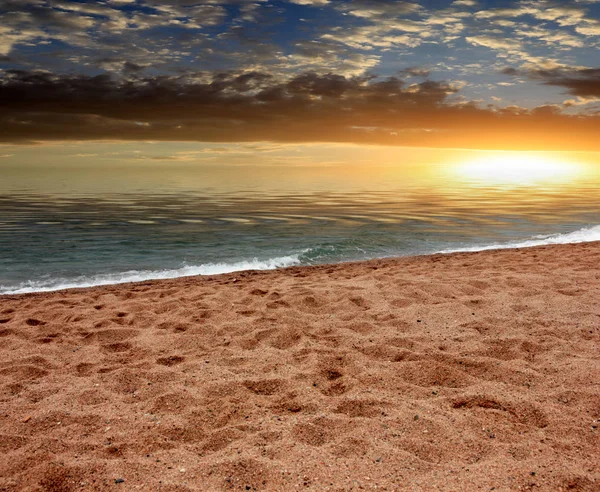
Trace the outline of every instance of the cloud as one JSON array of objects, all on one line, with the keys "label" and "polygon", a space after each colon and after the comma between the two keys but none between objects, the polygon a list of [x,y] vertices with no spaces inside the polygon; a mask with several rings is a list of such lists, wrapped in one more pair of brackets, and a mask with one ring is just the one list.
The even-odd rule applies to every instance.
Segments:
[{"label": "cloud", "polygon": [[583,100],[600,97],[600,68],[585,68],[561,67],[550,69],[539,69],[521,70],[511,67],[507,67],[501,70],[501,73],[512,76],[523,76],[533,80],[538,81],[545,85],[561,87],[567,90],[567,93]]},{"label": "cloud", "polygon": [[415,77],[423,77],[425,78],[429,76],[431,72],[427,69],[422,67],[414,66],[416,67],[408,67],[404,69],[398,70],[398,74],[402,76]]},{"label": "cloud", "polygon": [[338,4],[339,9],[357,17],[369,19],[388,19],[420,12],[423,8],[416,2],[400,1],[364,0],[352,0],[348,2]]},{"label": "cloud", "polygon": [[292,3],[303,5],[314,6],[318,7],[326,5],[329,3],[329,0],[288,0]]},{"label": "cloud", "polygon": [[600,36],[600,21],[595,19],[586,19],[583,23],[575,28],[576,31],[581,34],[587,36]]},{"label": "cloud", "polygon": [[516,29],[515,33],[519,36],[543,40],[550,45],[558,46],[563,48],[568,47],[584,47],[584,41],[578,37],[563,31],[558,31],[560,30],[542,28],[538,26],[531,27],[520,29]]},{"label": "cloud", "polygon": [[25,0],[18,2],[11,0],[5,0],[0,5],[0,54],[6,55],[12,51],[15,45],[32,43],[38,40],[57,39],[77,45],[83,45],[88,38],[85,31],[95,25],[96,21],[93,17],[74,12],[70,12],[51,8],[41,2],[33,0]]},{"label": "cloud", "polygon": [[379,63],[380,57],[375,54],[364,54],[356,51],[345,45],[341,45],[330,40],[320,39],[321,40],[299,41],[294,44],[294,52],[288,55],[274,54],[270,61],[270,69],[287,72],[312,71],[323,73],[330,71],[348,76],[361,75]]},{"label": "cloud", "polygon": [[595,68],[591,69],[584,69],[568,70],[560,69],[549,71],[538,71],[531,74],[535,78],[543,79],[543,84],[561,87],[565,88],[569,94],[577,97],[586,98],[591,98],[600,97],[600,68]]},{"label": "cloud", "polygon": [[520,42],[517,40],[507,38],[503,38],[486,35],[479,35],[477,36],[466,37],[466,39],[470,44],[486,47],[497,50],[520,50],[522,46]]},{"label": "cloud", "polygon": [[482,10],[476,13],[474,17],[481,19],[488,19],[500,17],[509,18],[514,18],[522,16],[533,12],[535,10],[528,8],[498,8],[492,9]]},{"label": "cloud", "polygon": [[340,29],[323,35],[322,39],[339,42],[357,49],[389,48],[396,45],[401,45],[413,47],[419,46],[423,41],[420,37],[407,34],[395,35],[390,34],[388,29],[382,29],[382,26],[376,26],[372,27],[368,26],[366,27],[358,27],[347,29]]},{"label": "cloud", "polygon": [[[437,37],[448,42],[456,38],[465,28],[464,20],[472,14],[465,12],[461,12],[455,9],[427,10],[417,3],[404,1],[396,2],[391,2],[364,0],[355,0],[337,4],[335,8],[347,17],[346,21],[330,29],[320,37],[330,41],[344,44],[356,50],[373,50],[388,51],[394,48],[410,47],[414,48]],[[353,22],[348,24],[348,17]]]},{"label": "cloud", "polygon": [[[449,82],[426,80],[412,85],[396,77],[378,78],[371,76],[349,77],[333,73],[323,74],[308,72],[282,80],[268,73],[259,72],[202,74],[198,80],[190,74],[175,77],[161,76],[119,80],[109,76],[59,75],[45,72],[7,71],[2,79],[0,94],[0,140],[12,143],[51,140],[87,140],[102,139],[225,142],[345,142],[401,145],[479,148],[560,148],[572,145],[597,147],[596,131],[600,121],[598,117],[573,117],[559,114],[556,107],[544,106],[532,111],[523,108],[481,109],[466,100],[456,104],[451,101],[459,92],[459,85]],[[574,143],[573,131],[578,136]]]},{"label": "cloud", "polygon": [[600,102],[600,97],[578,97],[575,99],[565,100],[563,103],[564,107],[582,106],[586,105]]},{"label": "cloud", "polygon": [[[17,99],[10,101],[2,94],[0,139],[20,141],[48,138],[101,138],[115,132],[125,139],[243,140],[270,139],[281,141],[383,141],[393,144],[461,141],[484,130],[466,127],[474,121],[500,128],[509,116],[517,119],[527,133],[546,108],[533,113],[531,108],[541,100],[570,114],[590,115],[592,104],[582,104],[596,95],[594,76],[581,71],[592,59],[600,28],[597,0],[517,0],[501,4],[509,8],[488,8],[494,3],[471,0],[432,2],[410,0],[77,0],[0,0],[0,61],[7,72],[0,69],[0,91]],[[521,109],[481,108],[493,93],[482,100],[482,88],[498,89],[514,85],[510,101]],[[514,66],[515,80],[501,79],[497,72],[501,66]],[[557,125],[568,116],[554,113],[548,118]],[[461,120],[454,126],[448,123],[453,117]],[[367,76],[376,71],[386,77]]]},{"label": "cloud", "polygon": [[561,26],[571,26],[579,24],[584,20],[586,13],[586,9],[577,6],[567,5],[561,5],[547,8],[549,3],[542,1],[541,4],[537,4],[538,10],[533,11],[533,14],[537,19],[554,21]]}]

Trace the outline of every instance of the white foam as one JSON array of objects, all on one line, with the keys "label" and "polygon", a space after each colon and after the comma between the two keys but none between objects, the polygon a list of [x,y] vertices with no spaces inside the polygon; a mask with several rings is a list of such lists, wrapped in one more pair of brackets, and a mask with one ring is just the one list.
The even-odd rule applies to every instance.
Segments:
[{"label": "white foam", "polygon": [[[51,291],[74,288],[80,288],[151,280],[168,279],[199,275],[214,275],[246,270],[269,270],[288,267],[302,264],[301,257],[311,249],[306,249],[297,254],[262,260],[257,259],[230,263],[212,263],[201,265],[186,265],[177,269],[149,271],[141,271],[133,270],[120,273],[83,276],[67,279],[60,278],[31,280],[15,286],[0,286],[0,295],[19,294]],[[536,236],[528,240],[515,242],[480,245],[441,250],[437,253],[470,252],[498,249],[521,248],[555,244],[565,244],[600,241],[600,224],[568,233],[542,236]]]},{"label": "white foam", "polygon": [[600,224],[589,228],[585,228],[565,234],[545,235],[535,236],[528,240],[515,242],[476,246],[458,248],[439,251],[441,253],[464,252],[472,252],[497,249],[505,249],[522,248],[556,244],[570,244],[586,242],[600,241]]},{"label": "white foam", "polygon": [[279,268],[283,268],[300,264],[300,256],[308,250],[295,255],[285,256],[264,260],[257,259],[232,263],[213,263],[202,265],[187,265],[177,269],[149,271],[141,271],[133,270],[120,273],[108,274],[101,274],[90,276],[81,276],[69,279],[58,278],[26,281],[15,287],[8,287],[0,286],[0,294],[20,294],[36,292],[43,292],[74,288],[78,288],[152,280],[167,279],[199,275],[214,275],[246,270],[269,270]]}]

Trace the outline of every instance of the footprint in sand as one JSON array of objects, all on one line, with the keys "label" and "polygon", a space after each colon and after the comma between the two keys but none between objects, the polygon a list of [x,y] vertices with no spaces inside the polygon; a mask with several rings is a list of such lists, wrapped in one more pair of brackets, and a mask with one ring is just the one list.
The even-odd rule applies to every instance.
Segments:
[{"label": "footprint in sand", "polygon": [[151,413],[171,413],[180,414],[187,409],[194,408],[198,404],[195,398],[184,393],[179,392],[175,392],[162,395],[154,399],[151,409]]},{"label": "footprint in sand", "polygon": [[253,381],[248,381],[244,382],[244,386],[255,394],[263,396],[270,396],[283,391],[285,383],[283,380],[275,379],[267,379],[263,380]]},{"label": "footprint in sand", "polygon": [[9,329],[0,329],[0,338],[4,337],[8,337],[16,334],[15,330]]},{"label": "footprint in sand", "polygon": [[289,307],[290,305],[287,301],[281,300],[275,300],[277,301],[270,302],[266,304],[267,308],[272,309],[276,309],[285,307]]},{"label": "footprint in sand", "polygon": [[409,306],[414,303],[414,299],[404,298],[399,298],[391,301],[390,300],[390,305],[397,308],[404,308]]},{"label": "footprint in sand", "polygon": [[249,292],[252,295],[259,296],[263,296],[267,294],[268,292],[268,291],[260,289],[256,288],[258,289],[254,289]]},{"label": "footprint in sand", "polygon": [[403,363],[399,366],[399,375],[405,381],[414,385],[427,388],[437,386],[452,388],[462,388],[473,384],[473,379],[463,371],[455,368],[449,365],[427,360],[429,361],[412,361]]},{"label": "footprint in sand", "polygon": [[87,343],[99,343],[104,344],[120,342],[133,338],[138,335],[138,331],[133,329],[120,329],[110,329],[102,330],[90,333],[88,332],[82,333],[84,341]]},{"label": "footprint in sand", "polygon": [[35,380],[43,377],[48,375],[49,373],[46,369],[33,365],[25,364],[20,365],[16,365],[0,370],[1,375],[11,376],[19,381]]},{"label": "footprint in sand", "polygon": [[60,334],[58,333],[52,333],[36,339],[36,342],[43,344],[51,343],[55,341],[56,341],[56,339],[60,338]]},{"label": "footprint in sand", "polygon": [[370,309],[370,307],[368,303],[364,298],[360,297],[353,297],[349,299],[353,304],[365,310]]},{"label": "footprint in sand", "polygon": [[544,428],[550,424],[545,413],[530,403],[526,402],[513,403],[511,402],[502,402],[492,397],[482,396],[466,396],[461,398],[455,399],[452,403],[452,408],[457,409],[478,409],[499,411],[504,413],[509,419],[518,421],[523,424],[529,425],[533,424],[535,427]]},{"label": "footprint in sand", "polygon": [[246,437],[246,433],[234,428],[227,428],[225,429],[219,430],[211,434],[208,438],[200,447],[200,449],[203,454],[210,453],[214,453],[222,450],[228,447],[234,442]]},{"label": "footprint in sand", "polygon": [[302,332],[300,330],[292,328],[288,328],[281,331],[275,338],[271,339],[270,344],[274,348],[282,350],[286,350],[297,345],[302,340],[303,336]]},{"label": "footprint in sand", "polygon": [[350,417],[357,417],[372,418],[381,414],[382,403],[369,400],[360,400],[348,399],[343,401],[334,409],[334,413],[344,414]]},{"label": "footprint in sand", "polygon": [[375,326],[371,323],[358,321],[348,323],[344,324],[343,327],[357,333],[364,335],[369,334],[375,330]]},{"label": "footprint in sand", "polygon": [[310,423],[301,423],[303,424],[298,424],[293,428],[292,433],[295,440],[301,443],[317,447],[322,446],[331,441],[333,438],[331,431],[323,426],[317,425]]},{"label": "footprint in sand", "polygon": [[131,343],[125,342],[118,342],[116,343],[101,345],[101,349],[105,352],[112,353],[120,353],[130,351],[133,347]]},{"label": "footprint in sand", "polygon": [[323,395],[333,397],[342,395],[349,391],[349,387],[346,381],[343,380],[343,373],[335,369],[327,369],[321,372],[321,377],[325,379],[325,381],[320,383],[314,383],[319,390]]},{"label": "footprint in sand", "polygon": [[181,363],[185,361],[185,358],[181,356],[168,356],[170,357],[165,357],[157,359],[157,364],[158,364],[170,367]]},{"label": "footprint in sand", "polygon": [[237,314],[239,314],[243,316],[249,317],[255,314],[257,312],[254,310],[246,309],[248,310],[243,310],[237,311]]},{"label": "footprint in sand", "polygon": [[75,366],[75,374],[80,377],[86,377],[91,376],[93,372],[94,364],[90,363],[80,363]]}]

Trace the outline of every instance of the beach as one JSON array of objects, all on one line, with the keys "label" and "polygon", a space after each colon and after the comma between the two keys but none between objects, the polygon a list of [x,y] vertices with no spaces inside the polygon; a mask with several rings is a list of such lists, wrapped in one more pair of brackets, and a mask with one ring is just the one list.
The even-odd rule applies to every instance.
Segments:
[{"label": "beach", "polygon": [[600,242],[585,243],[392,259],[194,277],[0,297],[0,490],[149,490],[172,491],[199,490],[600,490]]}]

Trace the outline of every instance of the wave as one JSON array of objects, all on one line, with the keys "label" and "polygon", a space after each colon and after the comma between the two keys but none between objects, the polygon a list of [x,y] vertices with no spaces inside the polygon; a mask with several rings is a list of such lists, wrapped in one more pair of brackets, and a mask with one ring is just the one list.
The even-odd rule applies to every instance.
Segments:
[{"label": "wave", "polygon": [[200,275],[214,275],[246,270],[269,270],[293,266],[301,264],[301,256],[309,250],[305,250],[297,254],[262,260],[255,259],[229,263],[212,263],[201,265],[186,265],[176,269],[154,270],[134,270],[118,273],[100,274],[89,276],[82,276],[71,278],[54,278],[28,281],[12,287],[0,286],[0,293],[4,295],[54,291],[63,289],[78,288],[153,280],[168,279]]},{"label": "wave", "polygon": [[506,243],[499,243],[442,250],[438,253],[468,252],[472,252],[499,249],[508,249],[532,247],[545,245],[562,244],[572,244],[586,242],[600,241],[600,224],[592,227],[582,229],[568,233],[548,235],[538,235],[524,241],[518,241]]},{"label": "wave", "polygon": [[[185,265],[176,269],[152,270],[134,270],[118,273],[110,273],[68,278],[48,278],[31,280],[12,286],[0,286],[0,295],[6,295],[53,291],[74,288],[79,288],[153,280],[168,279],[200,275],[214,275],[246,270],[270,270],[293,266],[370,259],[376,257],[405,256],[406,252],[398,251],[397,254],[383,255],[375,253],[372,249],[361,250],[360,258],[356,256],[357,247],[353,242],[351,250],[328,245],[305,249],[297,253],[263,260],[256,259],[233,262],[210,263],[199,265]],[[504,243],[473,245],[440,250],[429,250],[421,254],[472,252],[499,249],[521,248],[555,244],[564,244],[600,241],[600,224],[568,233],[536,236],[526,240]],[[420,254],[416,251],[412,254]]]}]

